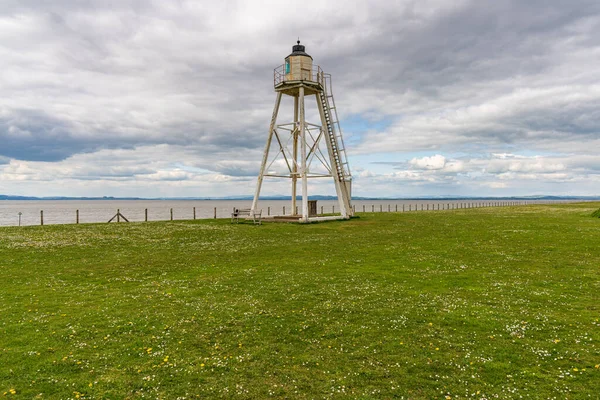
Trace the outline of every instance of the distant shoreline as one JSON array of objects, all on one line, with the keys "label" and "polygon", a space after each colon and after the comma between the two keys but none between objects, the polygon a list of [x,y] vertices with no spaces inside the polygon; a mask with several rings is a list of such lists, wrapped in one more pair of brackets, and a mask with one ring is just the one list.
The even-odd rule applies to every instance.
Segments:
[{"label": "distant shoreline", "polygon": [[[210,197],[167,197],[155,198],[133,197],[70,197],[66,196],[46,197],[0,195],[0,200],[17,201],[60,201],[64,200],[93,201],[197,201],[240,201],[253,200],[252,196]],[[600,200],[600,195],[596,196],[558,196],[540,195],[538,196],[432,196],[410,197],[353,197],[352,200]],[[280,200],[291,200],[291,196],[266,196],[259,199],[264,200],[275,201]],[[308,196],[312,200],[336,200],[336,196]],[[299,195],[296,199],[302,199]]]}]

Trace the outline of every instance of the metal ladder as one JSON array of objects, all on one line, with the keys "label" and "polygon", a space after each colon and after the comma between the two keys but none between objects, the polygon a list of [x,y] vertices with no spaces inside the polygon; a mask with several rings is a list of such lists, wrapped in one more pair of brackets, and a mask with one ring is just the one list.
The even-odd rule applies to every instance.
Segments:
[{"label": "metal ladder", "polygon": [[331,74],[323,73],[323,86],[324,90],[319,93],[320,100],[323,110],[326,122],[327,138],[331,147],[335,165],[332,165],[332,174],[335,170],[336,178],[340,184],[343,200],[349,215],[353,214],[350,202],[350,196],[346,183],[351,181],[351,175],[340,125],[334,98],[332,91],[332,87]]}]

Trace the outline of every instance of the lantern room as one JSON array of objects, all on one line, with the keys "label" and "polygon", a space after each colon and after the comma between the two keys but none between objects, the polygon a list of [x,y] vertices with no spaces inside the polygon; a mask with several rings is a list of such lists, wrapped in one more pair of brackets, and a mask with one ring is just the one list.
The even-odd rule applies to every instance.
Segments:
[{"label": "lantern room", "polygon": [[293,46],[292,53],[285,58],[284,71],[285,77],[285,81],[313,81],[313,58],[305,52],[305,46],[300,44],[299,39],[296,45]]}]

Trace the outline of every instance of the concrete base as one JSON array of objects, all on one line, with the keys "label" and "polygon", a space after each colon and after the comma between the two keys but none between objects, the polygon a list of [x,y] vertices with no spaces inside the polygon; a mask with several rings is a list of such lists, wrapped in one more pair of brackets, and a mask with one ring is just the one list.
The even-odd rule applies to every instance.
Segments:
[{"label": "concrete base", "polygon": [[[270,216],[261,218],[261,222],[275,222],[298,223],[305,223],[300,215],[286,215],[282,216]],[[309,217],[306,223],[317,222],[331,221],[338,220],[350,219],[351,218],[346,218],[340,215],[336,216],[329,216],[313,217]]]}]

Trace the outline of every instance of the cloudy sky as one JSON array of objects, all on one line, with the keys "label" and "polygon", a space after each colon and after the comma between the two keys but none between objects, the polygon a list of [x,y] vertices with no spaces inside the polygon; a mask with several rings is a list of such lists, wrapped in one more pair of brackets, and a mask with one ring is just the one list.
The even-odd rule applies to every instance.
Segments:
[{"label": "cloudy sky", "polygon": [[[275,99],[272,69],[281,64],[299,36],[316,63],[333,76],[334,91],[354,179],[353,194],[364,196],[484,195],[489,196],[546,194],[600,195],[600,3],[596,0],[510,0],[302,1],[154,1],[0,0],[0,194],[48,196],[220,196],[252,194]],[[273,181],[265,186],[264,194],[289,194],[288,185]],[[333,185],[321,184],[311,187],[313,194],[333,194]]]}]

